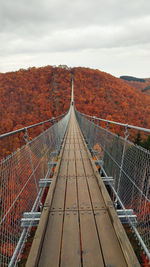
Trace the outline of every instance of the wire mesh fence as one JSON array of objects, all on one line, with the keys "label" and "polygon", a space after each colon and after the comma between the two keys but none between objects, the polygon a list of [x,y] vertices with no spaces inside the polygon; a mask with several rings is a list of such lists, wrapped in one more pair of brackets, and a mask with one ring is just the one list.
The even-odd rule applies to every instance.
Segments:
[{"label": "wire mesh fence", "polygon": [[106,120],[106,128],[103,128],[98,125],[94,124],[94,117],[93,121],[86,118],[86,116],[76,111],[76,115],[81,129],[91,149],[98,148],[101,159],[101,166],[105,171],[108,177],[114,177],[114,183],[113,187],[116,193],[119,198],[122,205],[126,209],[133,209],[134,213],[137,217],[137,221],[136,226],[132,224],[132,222],[129,217],[129,222],[135,231],[140,242],[149,259],[150,259],[150,151],[147,150],[129,141],[128,138],[129,134],[127,125],[124,129],[125,136],[124,138],[113,133],[109,129],[109,125]]},{"label": "wire mesh fence", "polygon": [[[24,141],[23,137],[26,130],[28,131],[28,134],[30,138],[30,140],[34,138],[40,134],[42,132],[50,127],[55,123],[53,122],[58,122],[65,114],[62,115],[55,118],[52,118],[48,120],[38,123],[22,128],[14,130],[11,132],[6,133],[2,134],[0,132],[0,161],[8,156],[13,152],[14,152],[19,148],[24,145]],[[1,128],[0,130],[2,130]]]},{"label": "wire mesh fence", "polygon": [[[20,237],[23,230],[21,226],[21,219],[24,212],[30,212],[32,209],[40,189],[39,186],[39,180],[45,177],[48,170],[48,163],[53,152],[59,152],[60,146],[64,136],[69,121],[70,111],[60,121],[56,123],[48,129],[29,142],[27,131],[25,136],[26,144],[5,159],[0,162],[0,266],[8,266],[9,263],[14,252]],[[38,202],[35,206],[35,210],[39,208],[40,198]]]}]

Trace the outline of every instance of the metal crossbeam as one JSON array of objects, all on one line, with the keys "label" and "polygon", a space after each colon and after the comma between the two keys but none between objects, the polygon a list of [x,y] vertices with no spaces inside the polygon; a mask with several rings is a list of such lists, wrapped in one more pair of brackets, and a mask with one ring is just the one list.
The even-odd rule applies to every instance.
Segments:
[{"label": "metal crossbeam", "polygon": [[52,161],[48,162],[49,169],[51,167],[57,166],[56,165],[56,161]]},{"label": "metal crossbeam", "polygon": [[94,161],[96,165],[100,165],[101,167],[102,161],[103,160],[96,160]]},{"label": "metal crossbeam", "polygon": [[130,220],[131,221],[133,221],[131,222],[135,225],[137,222],[137,217],[134,213],[132,209],[122,209],[120,210],[116,210],[118,216],[122,223],[123,224],[128,224]]},{"label": "metal crossbeam", "polygon": [[41,212],[25,212],[23,216],[24,216],[21,220],[21,227],[26,228],[24,227],[28,227],[37,226],[39,222],[41,214]]},{"label": "metal crossbeam", "polygon": [[116,210],[118,215],[118,216],[125,215],[133,215],[133,210],[131,209],[118,209]]},{"label": "metal crossbeam", "polygon": [[49,187],[52,181],[52,179],[48,178],[50,179],[40,179],[39,183],[39,187],[42,188]]},{"label": "metal crossbeam", "polygon": [[101,177],[103,181],[105,184],[105,185],[109,185],[109,184],[113,185],[114,181],[114,178],[112,177]]},{"label": "metal crossbeam", "polygon": [[99,151],[97,150],[93,150],[91,147],[90,149],[91,153],[95,155],[98,155],[99,153]]},{"label": "metal crossbeam", "polygon": [[50,155],[54,158],[56,158],[58,154],[56,151],[55,152],[51,152]]}]

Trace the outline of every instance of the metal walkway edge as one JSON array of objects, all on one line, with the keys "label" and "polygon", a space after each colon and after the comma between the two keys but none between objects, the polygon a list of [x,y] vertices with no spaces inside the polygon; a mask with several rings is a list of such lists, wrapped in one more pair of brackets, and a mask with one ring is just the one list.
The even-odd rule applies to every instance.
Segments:
[{"label": "metal walkway edge", "polygon": [[129,241],[116,213],[113,206],[112,202],[102,181],[82,135],[75,117],[74,109],[72,106],[71,116],[68,128],[60,154],[51,185],[46,199],[41,217],[26,265],[28,267],[32,266],[47,267],[75,267],[79,266],[90,267],[105,266],[109,267],[140,266]]}]

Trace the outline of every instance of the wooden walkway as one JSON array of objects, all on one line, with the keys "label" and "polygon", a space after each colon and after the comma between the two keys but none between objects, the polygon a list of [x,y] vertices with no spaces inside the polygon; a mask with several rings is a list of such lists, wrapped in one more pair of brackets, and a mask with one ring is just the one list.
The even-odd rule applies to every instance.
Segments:
[{"label": "wooden walkway", "polygon": [[85,143],[76,120],[73,107],[72,108],[71,117],[66,136],[62,148],[51,186],[47,196],[39,225],[37,230],[26,266],[55,267],[59,266],[64,267],[76,267],[81,266],[88,267],[107,266],[109,267],[140,266],[137,260],[121,224],[116,214],[111,201]]}]

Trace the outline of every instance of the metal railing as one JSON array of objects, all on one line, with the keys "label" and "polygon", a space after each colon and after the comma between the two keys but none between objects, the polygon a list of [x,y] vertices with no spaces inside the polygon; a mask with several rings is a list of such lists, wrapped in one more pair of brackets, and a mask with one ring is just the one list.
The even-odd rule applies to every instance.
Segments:
[{"label": "metal railing", "polygon": [[55,118],[50,118],[52,119],[47,120],[31,125],[25,127],[20,129],[16,130],[6,133],[0,135],[0,139],[4,138],[5,137],[11,136],[18,133],[22,132],[26,132],[26,130],[28,130],[32,128],[34,128],[38,126],[42,126],[47,123],[49,122],[49,123],[54,121],[55,120],[56,120],[60,119],[65,116],[65,114],[63,114]]},{"label": "metal railing", "polygon": [[[44,188],[40,189],[39,184],[40,179],[49,178],[49,167],[48,163],[53,159],[53,154],[59,154],[60,147],[66,131],[70,115],[70,110],[65,116],[55,123],[51,127],[44,131],[30,142],[28,134],[28,129],[34,127],[47,123],[47,121],[17,130],[17,132],[22,131],[25,133],[24,138],[27,144],[22,147],[0,162],[0,266],[15,266],[16,262],[19,257],[25,241],[30,231],[30,227],[24,229],[21,225],[21,220],[24,212],[38,211],[42,206],[41,200]],[[16,133],[16,131],[7,134],[3,134],[0,138],[5,138]]]},{"label": "metal railing", "polygon": [[[76,116],[81,129],[91,151],[98,151],[100,165],[101,169],[100,168],[101,175],[105,175],[107,177],[113,177],[113,183],[110,184],[114,195],[114,206],[119,206],[126,211],[128,209],[132,209],[137,218],[135,226],[129,216],[128,221],[135,233],[138,240],[150,261],[150,151],[147,150],[133,143],[128,140],[129,133],[129,129],[134,129],[148,133],[150,133],[150,129],[147,129],[130,125],[108,121],[80,113],[76,109]],[[109,127],[111,123],[124,127],[124,138],[110,131]],[[97,124],[95,124],[95,120],[106,122],[106,129]]]}]

